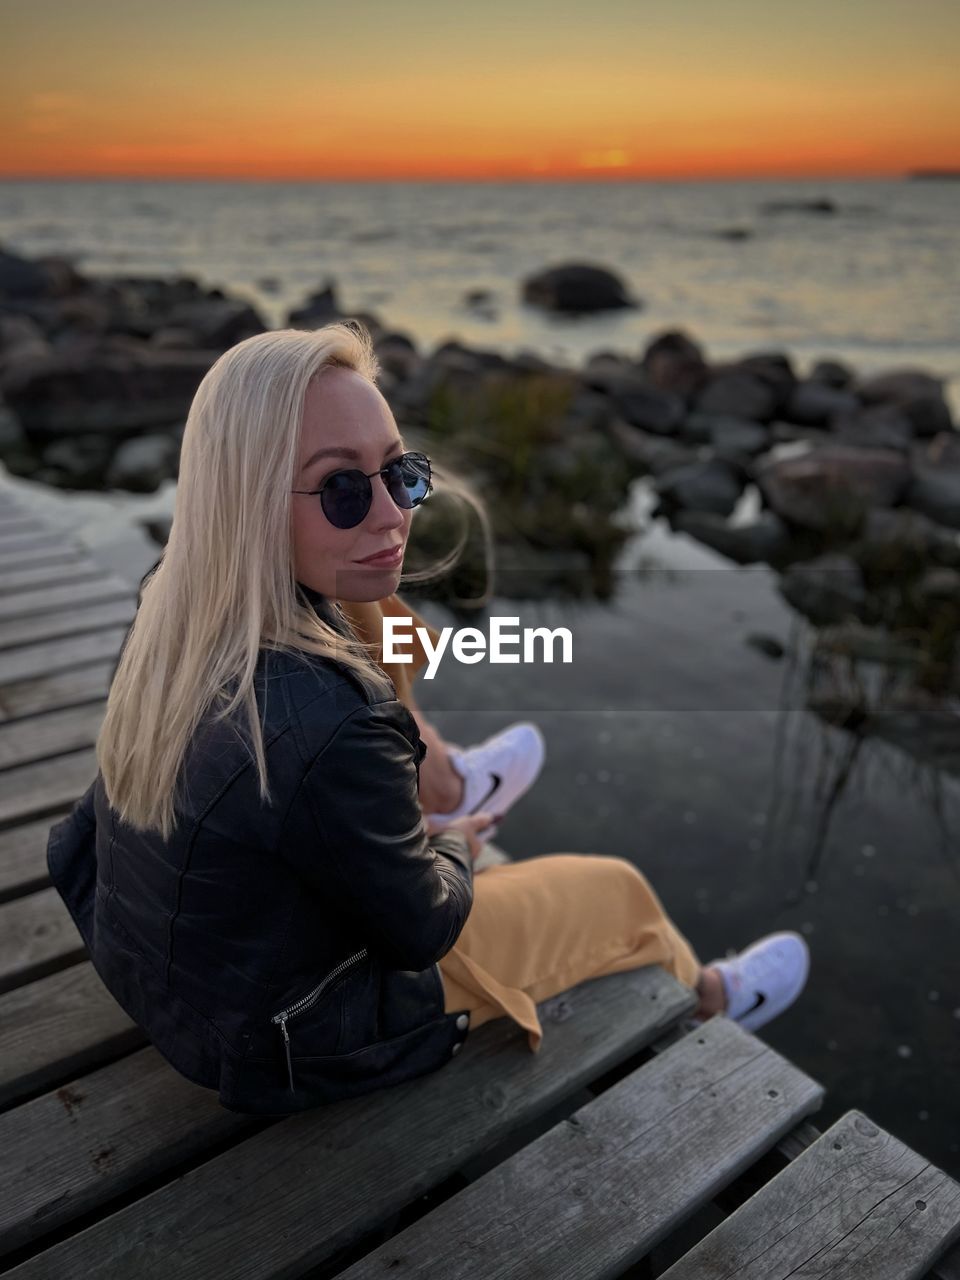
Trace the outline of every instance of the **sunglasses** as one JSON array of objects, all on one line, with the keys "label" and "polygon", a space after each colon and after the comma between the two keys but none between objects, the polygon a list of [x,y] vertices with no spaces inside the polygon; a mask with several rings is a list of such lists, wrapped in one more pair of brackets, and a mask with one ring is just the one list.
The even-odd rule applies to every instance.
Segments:
[{"label": "sunglasses", "polygon": [[417,452],[407,452],[392,460],[378,471],[368,474],[356,469],[337,471],[326,478],[320,488],[310,491],[290,491],[294,493],[320,497],[320,505],[327,520],[338,529],[350,529],[360,524],[368,514],[373,500],[372,478],[378,475],[382,477],[388,493],[398,507],[405,510],[411,509],[421,504],[431,490],[431,462],[425,454]]}]

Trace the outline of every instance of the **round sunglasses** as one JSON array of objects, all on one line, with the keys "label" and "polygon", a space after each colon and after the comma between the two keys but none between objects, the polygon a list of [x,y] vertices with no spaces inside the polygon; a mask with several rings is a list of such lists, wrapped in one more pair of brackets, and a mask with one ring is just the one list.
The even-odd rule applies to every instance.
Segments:
[{"label": "round sunglasses", "polygon": [[405,510],[412,509],[422,503],[432,489],[430,460],[425,454],[417,452],[405,452],[375,472],[367,474],[358,469],[340,470],[329,475],[318,489],[307,491],[292,490],[293,493],[320,497],[320,505],[327,520],[338,529],[350,529],[360,524],[368,514],[373,500],[372,478],[378,475],[382,477],[388,493],[398,507]]}]

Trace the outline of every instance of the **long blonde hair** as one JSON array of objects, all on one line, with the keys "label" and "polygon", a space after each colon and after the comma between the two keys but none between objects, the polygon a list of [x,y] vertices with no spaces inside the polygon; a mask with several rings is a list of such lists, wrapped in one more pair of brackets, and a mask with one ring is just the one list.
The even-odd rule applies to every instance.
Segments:
[{"label": "long blonde hair", "polygon": [[178,780],[187,747],[202,718],[212,710],[219,721],[239,710],[246,719],[263,802],[271,801],[254,680],[259,650],[264,647],[334,658],[342,664],[369,669],[371,659],[359,642],[354,647],[297,598],[291,543],[289,494],[295,483],[303,403],[309,381],[325,366],[348,367],[374,383],[379,371],[370,336],[364,328],[338,322],[314,331],[280,330],[253,336],[223,353],[203,379],[192,402],[183,438],[172,528],[163,557],[143,588],[141,601],[110,688],[105,717],[97,742],[97,759],[109,803],[123,821],[141,830],[158,830],[166,840],[174,831],[180,794]]}]

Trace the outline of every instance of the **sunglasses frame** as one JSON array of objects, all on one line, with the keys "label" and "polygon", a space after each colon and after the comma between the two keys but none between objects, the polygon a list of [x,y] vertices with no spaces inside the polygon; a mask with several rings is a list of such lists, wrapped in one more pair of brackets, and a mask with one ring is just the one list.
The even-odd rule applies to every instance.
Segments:
[{"label": "sunglasses frame", "polygon": [[[369,485],[369,501],[365,512],[355,524],[344,526],[335,524],[323,507],[323,494],[332,481],[338,476],[347,475],[359,475],[371,482],[376,475],[382,477],[388,494],[399,510],[411,510],[422,504],[432,491],[432,464],[428,455],[416,450],[407,450],[380,468],[371,473],[364,473],[357,468],[343,468],[328,475],[318,489],[306,491],[292,490],[291,493],[307,496],[320,496],[320,505],[325,517],[335,528],[346,529],[358,527],[368,515],[373,501],[373,486]],[[402,507],[396,500],[390,490],[386,473],[392,467],[410,457],[421,459],[426,463],[427,473],[427,488],[423,496],[408,507]]]}]

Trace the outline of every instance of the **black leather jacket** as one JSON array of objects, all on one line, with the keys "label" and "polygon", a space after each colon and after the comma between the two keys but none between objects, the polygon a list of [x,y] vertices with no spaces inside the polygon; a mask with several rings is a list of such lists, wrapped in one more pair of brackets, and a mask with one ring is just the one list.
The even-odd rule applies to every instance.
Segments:
[{"label": "black leather jacket", "polygon": [[[48,868],[87,945],[94,966],[110,992],[169,1062],[192,1081],[217,1090],[224,1107],[246,1113],[281,1114],[366,1092],[437,1069],[456,1053],[468,1030],[468,1015],[446,1012],[437,961],[453,946],[472,905],[472,864],[465,836],[448,832],[427,840],[418,799],[419,766],[425,752],[415,722],[382,672],[359,678],[334,661],[262,650],[255,678],[273,803],[261,803],[251,756],[235,727],[203,721],[185,759],[186,809],[171,840],[138,832],[120,821],[107,802],[100,774],[69,816],[51,828]],[[348,625],[326,598],[300,585],[317,613],[348,635]]]}]

